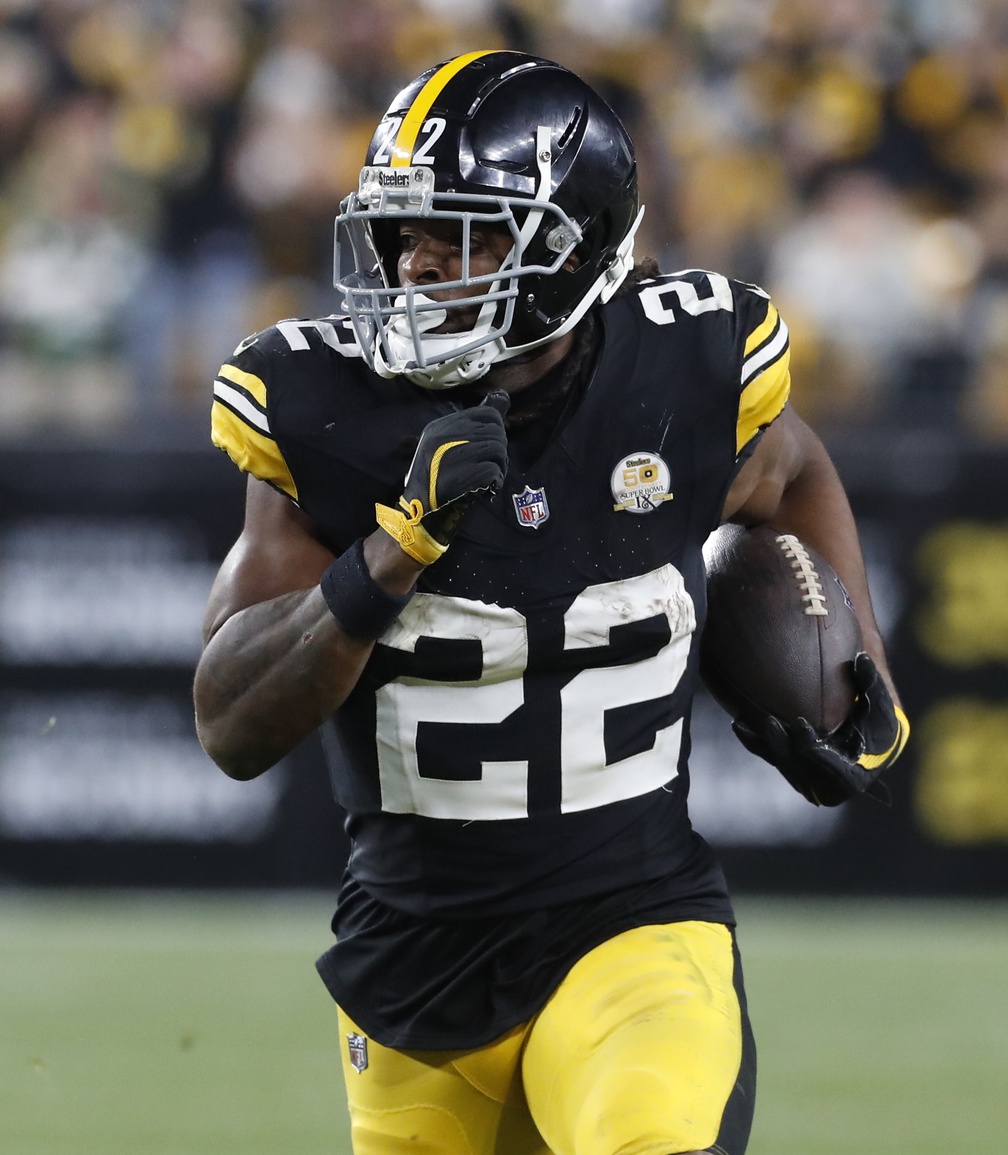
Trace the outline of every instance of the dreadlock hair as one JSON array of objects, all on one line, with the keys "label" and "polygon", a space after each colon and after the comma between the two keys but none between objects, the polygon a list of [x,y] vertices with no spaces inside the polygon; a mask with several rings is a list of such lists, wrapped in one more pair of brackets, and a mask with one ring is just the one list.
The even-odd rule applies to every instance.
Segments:
[{"label": "dreadlock hair", "polygon": [[614,296],[618,298],[626,294],[644,281],[654,279],[662,275],[657,260],[651,256],[646,256],[635,263]]},{"label": "dreadlock hair", "polygon": [[[512,408],[506,420],[509,432],[514,432],[528,424],[537,422],[549,416],[556,421],[564,410],[569,410],[569,400],[581,392],[590,377],[599,349],[600,330],[597,315],[600,306],[595,305],[573,331],[573,342],[570,352],[561,364],[532,389],[512,395]],[[648,256],[635,263],[617,292],[614,299],[631,291],[641,282],[661,276],[659,265],[653,257]]]}]

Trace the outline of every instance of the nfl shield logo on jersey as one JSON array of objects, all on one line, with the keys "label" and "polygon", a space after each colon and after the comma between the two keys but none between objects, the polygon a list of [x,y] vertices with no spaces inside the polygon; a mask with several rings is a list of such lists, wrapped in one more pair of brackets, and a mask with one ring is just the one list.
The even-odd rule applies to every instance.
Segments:
[{"label": "nfl shield logo on jersey", "polygon": [[549,518],[549,509],[544,488],[533,489],[527,485],[522,493],[512,495],[517,518],[521,525],[536,528]]},{"label": "nfl shield logo on jersey", "polygon": [[350,1061],[352,1066],[358,1073],[362,1073],[368,1066],[367,1040],[364,1036],[350,1032],[347,1036]]}]

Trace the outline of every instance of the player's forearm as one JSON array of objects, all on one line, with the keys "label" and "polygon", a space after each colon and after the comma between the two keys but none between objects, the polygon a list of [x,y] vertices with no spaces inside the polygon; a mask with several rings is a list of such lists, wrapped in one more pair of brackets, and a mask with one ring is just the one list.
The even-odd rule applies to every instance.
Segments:
[{"label": "player's forearm", "polygon": [[826,451],[816,439],[816,446],[810,453],[802,470],[784,491],[778,508],[771,520],[776,529],[792,533],[831,564],[841,578],[854,606],[862,631],[863,648],[873,659],[886,681],[897,704],[899,700],[889,672],[883,643],[873,610],[857,527],[845,490]]},{"label": "player's forearm", "polygon": [[197,667],[194,688],[197,733],[208,754],[230,777],[246,780],[262,774],[296,746],[339,707],[353,688],[374,644],[349,638],[329,609],[318,586],[310,590],[294,592],[240,611],[227,620],[210,640]]},{"label": "player's forearm", "polygon": [[384,532],[376,529],[362,544],[363,569],[355,563],[353,546],[326,571],[342,575],[325,596],[321,585],[295,590],[243,608],[228,606],[231,586],[225,582],[214,624],[197,668],[194,689],[197,732],[205,749],[219,766],[232,777],[243,780],[258,776],[277,762],[340,707],[354,687],[374,646],[373,640],[401,609],[423,569]]}]

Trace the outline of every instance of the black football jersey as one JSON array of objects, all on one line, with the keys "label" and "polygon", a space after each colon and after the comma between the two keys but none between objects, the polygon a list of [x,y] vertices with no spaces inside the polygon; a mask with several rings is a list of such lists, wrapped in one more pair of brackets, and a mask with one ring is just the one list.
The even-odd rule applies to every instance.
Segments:
[{"label": "black football jersey", "polygon": [[[501,489],[474,502],[447,553],[423,573],[415,597],[379,640],[354,692],[322,729],[335,795],[348,817],[351,877],[365,891],[396,911],[445,919],[514,915],[681,876],[684,895],[702,889],[705,864],[686,812],[689,706],[697,681],[697,640],[705,610],[702,546],[718,522],[725,495],[741,461],[785,405],[789,389],[787,329],[764,292],[713,273],[691,270],[643,282],[600,309],[601,347],[590,379],[572,411],[535,455],[516,453]],[[396,504],[418,435],[428,422],[460,404],[452,395],[378,377],[365,368],[345,317],[283,322],[245,341],[219,372],[213,410],[213,440],[243,469],[283,490],[311,518],[336,554],[375,529],[374,503]]]}]

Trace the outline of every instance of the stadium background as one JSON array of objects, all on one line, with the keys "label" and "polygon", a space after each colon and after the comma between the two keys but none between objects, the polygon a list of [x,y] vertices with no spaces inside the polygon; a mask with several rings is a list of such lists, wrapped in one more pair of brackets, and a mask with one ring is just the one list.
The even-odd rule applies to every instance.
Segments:
[{"label": "stadium background", "polygon": [[[49,914],[60,925],[116,926],[116,910],[109,895],[150,887],[185,890],[198,924],[202,890],[230,892],[238,910],[250,890],[331,892],[346,848],[314,740],[258,782],[231,784],[204,757],[192,732],[190,686],[203,604],[215,569],[241,522],[242,480],[208,441],[210,380],[239,338],[282,316],[322,315],[335,307],[330,281],[332,219],[390,92],[432,62],[476,46],[511,46],[554,57],[589,78],[623,115],[638,143],[647,211],[639,246],[667,270],[700,266],[759,283],[773,294],[792,331],[796,408],[822,432],[848,485],[866,546],[871,583],[915,736],[892,781],[893,803],[818,812],[739,748],[717,708],[701,700],[695,723],[695,824],[721,850],[735,892],[783,904],[782,941],[802,936],[789,899],[886,902],[895,926],[926,899],[955,943],[964,909],[977,909],[1002,973],[1008,960],[1008,112],[1008,5],[1001,0],[592,0],[370,0],[0,0],[0,906],[0,961],[15,958],[22,928]],[[84,1151],[84,1142],[45,1140],[29,1120],[17,1151]],[[94,899],[97,923],[61,905],[69,887]],[[985,1069],[1008,1073],[1004,1014]],[[0,1004],[11,1005],[22,971],[0,971]],[[915,962],[940,967],[922,931]],[[84,951],[68,930],[62,955]]]}]

